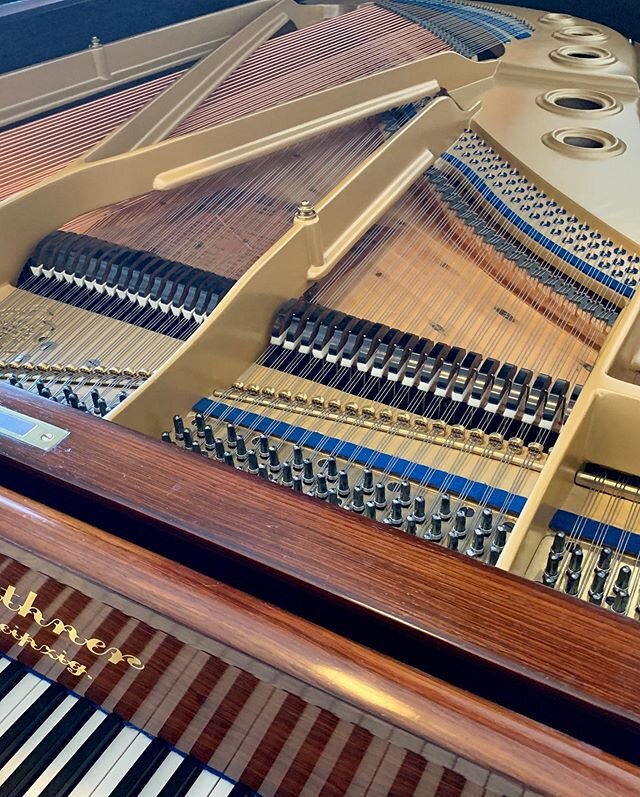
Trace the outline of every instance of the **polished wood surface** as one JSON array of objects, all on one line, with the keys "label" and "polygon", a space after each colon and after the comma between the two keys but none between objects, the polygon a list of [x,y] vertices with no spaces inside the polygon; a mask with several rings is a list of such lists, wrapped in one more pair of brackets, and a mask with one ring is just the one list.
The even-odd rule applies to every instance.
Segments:
[{"label": "polished wood surface", "polygon": [[[33,569],[41,562],[62,569],[63,579],[75,585],[79,576],[88,589],[105,589],[104,601],[111,592],[157,612],[172,622],[239,650],[248,651],[263,663],[338,698],[401,729],[466,756],[479,765],[515,779],[540,792],[561,797],[579,794],[583,797],[618,797],[640,791],[640,770],[595,749],[374,652],[225,585],[8,490],[0,489],[0,548],[7,543],[18,548],[13,564],[0,566],[0,582],[19,577],[24,584],[27,570],[15,561],[24,553]],[[142,671],[117,705],[117,709],[133,719],[150,687]],[[175,743],[194,708],[180,702],[173,723],[160,711],[163,737]],[[170,637],[162,644],[162,660],[148,661],[154,682],[178,655],[179,645]],[[44,612],[60,593],[51,578],[39,588],[39,606]],[[89,688],[93,698],[104,704],[114,686],[97,679]],[[215,662],[208,665],[204,676],[214,682]],[[79,603],[82,585],[64,603]],[[38,656],[32,655],[25,663],[36,667]],[[194,698],[193,690],[186,690],[185,700]],[[64,620],[76,620],[65,613]]]},{"label": "polished wood surface", "polygon": [[326,601],[331,617],[348,625],[353,638],[368,628],[368,645],[404,647],[402,657],[428,670],[508,705],[525,707],[534,715],[545,707],[541,697],[552,698],[555,725],[576,734],[596,734],[600,746],[622,745],[629,757],[637,756],[640,709],[634,686],[640,661],[640,625],[625,620],[416,540],[240,473],[131,432],[11,388],[0,388],[0,404],[35,416],[71,430],[70,436],[57,448],[45,454],[22,444],[0,437],[0,459],[4,484],[20,482],[24,491],[50,490],[72,512],[77,501],[90,497],[95,518],[111,519],[123,534],[123,520],[144,526],[147,545],[162,539],[181,540],[174,550],[177,558],[191,542],[208,553],[199,563],[220,573],[239,563],[247,569],[246,590],[266,579],[285,580],[300,614]]}]

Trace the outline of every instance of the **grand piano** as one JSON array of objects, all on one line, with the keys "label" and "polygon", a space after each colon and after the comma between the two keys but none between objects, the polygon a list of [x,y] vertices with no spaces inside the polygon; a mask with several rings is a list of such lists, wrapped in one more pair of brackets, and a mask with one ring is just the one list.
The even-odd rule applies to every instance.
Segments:
[{"label": "grand piano", "polygon": [[84,50],[0,74],[0,618],[0,797],[625,797],[640,794],[640,707],[636,685],[640,659],[640,436],[639,209],[634,177],[640,167],[638,49],[624,34],[571,13],[461,0],[380,0],[373,4],[302,4],[289,0],[256,0],[106,44],[96,35]]}]

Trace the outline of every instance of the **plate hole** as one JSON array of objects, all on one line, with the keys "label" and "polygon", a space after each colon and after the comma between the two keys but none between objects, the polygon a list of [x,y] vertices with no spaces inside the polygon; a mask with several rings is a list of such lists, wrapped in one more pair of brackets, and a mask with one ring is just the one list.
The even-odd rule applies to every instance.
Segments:
[{"label": "plate hole", "polygon": [[604,146],[604,142],[584,136],[566,136],[563,140],[568,145],[584,149],[602,149]]},{"label": "plate hole", "polygon": [[567,52],[566,55],[571,58],[590,59],[597,59],[601,57],[599,54],[591,51],[583,50],[573,50]]},{"label": "plate hole", "polygon": [[555,104],[561,107],[569,109],[588,111],[595,110],[600,110],[605,107],[604,103],[596,100],[584,97],[572,96],[562,96],[555,99]]},{"label": "plate hole", "polygon": [[396,481],[389,481],[387,485],[388,490],[392,492],[398,492],[400,489],[400,482]]}]

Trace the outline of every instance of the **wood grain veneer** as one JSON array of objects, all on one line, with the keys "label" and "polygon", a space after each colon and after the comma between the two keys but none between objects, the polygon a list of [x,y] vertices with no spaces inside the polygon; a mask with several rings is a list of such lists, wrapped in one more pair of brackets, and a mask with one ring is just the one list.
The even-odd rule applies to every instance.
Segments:
[{"label": "wood grain veneer", "polygon": [[322,600],[354,615],[354,636],[360,623],[374,619],[379,642],[405,640],[419,652],[421,667],[435,673],[441,657],[451,663],[451,681],[464,668],[467,687],[481,694],[487,678],[515,696],[533,717],[544,702],[557,710],[556,727],[571,726],[574,712],[581,711],[573,731],[637,761],[640,720],[640,707],[635,686],[640,659],[640,625],[466,559],[262,481],[177,450],[172,447],[11,388],[0,388],[0,403],[70,429],[72,434],[56,449],[46,454],[0,437],[0,462],[4,484],[20,482],[28,492],[47,487],[69,503],[88,496],[95,504],[95,521],[108,515],[153,529],[153,538],[165,536],[195,543],[207,551],[204,561],[224,560],[245,565],[255,580],[272,575],[316,602]]},{"label": "wood grain veneer", "polygon": [[[469,758],[489,769],[511,777],[540,792],[558,797],[620,797],[640,792],[640,770],[588,746],[385,657],[211,579],[8,490],[0,489],[0,546],[3,540],[68,572],[143,605],[184,626],[250,654],[264,663],[344,700],[403,729]],[[154,661],[153,679],[161,678],[161,662]],[[40,601],[54,598],[39,590]],[[171,652],[166,643],[161,651],[166,658]],[[94,690],[92,697],[100,702],[100,694]]]}]

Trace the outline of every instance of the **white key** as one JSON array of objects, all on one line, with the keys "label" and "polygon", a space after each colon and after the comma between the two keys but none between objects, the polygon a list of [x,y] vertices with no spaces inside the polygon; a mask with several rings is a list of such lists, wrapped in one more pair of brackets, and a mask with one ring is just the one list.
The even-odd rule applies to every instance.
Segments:
[{"label": "white key", "polygon": [[162,763],[140,793],[138,797],[157,797],[184,759],[182,756],[172,751],[167,755]]},{"label": "white key", "polygon": [[0,703],[0,735],[4,734],[11,726],[35,701],[50,685],[47,681],[28,673],[19,681]]},{"label": "white key", "polygon": [[68,797],[107,797],[134,763],[146,746],[150,743],[150,739],[136,729],[129,727],[124,727],[96,762],[89,770]]},{"label": "white key", "polygon": [[38,728],[28,740],[22,745],[20,749],[7,763],[0,771],[0,785],[4,783],[8,778],[23,762],[30,754],[46,737],[59,723],[78,700],[75,696],[69,695],[62,702]]},{"label": "white key", "polygon": [[210,797],[227,797],[233,789],[235,785],[235,783],[226,779],[222,777],[217,784],[210,793]]},{"label": "white key", "polygon": [[104,711],[96,710],[94,714],[89,718],[85,724],[75,735],[24,795],[24,797],[39,797],[43,791],[51,782],[77,751],[105,719],[108,715]]},{"label": "white key", "polygon": [[188,792],[186,797],[210,797],[212,790],[218,783],[221,777],[219,776],[207,771],[203,771],[198,777]]}]

